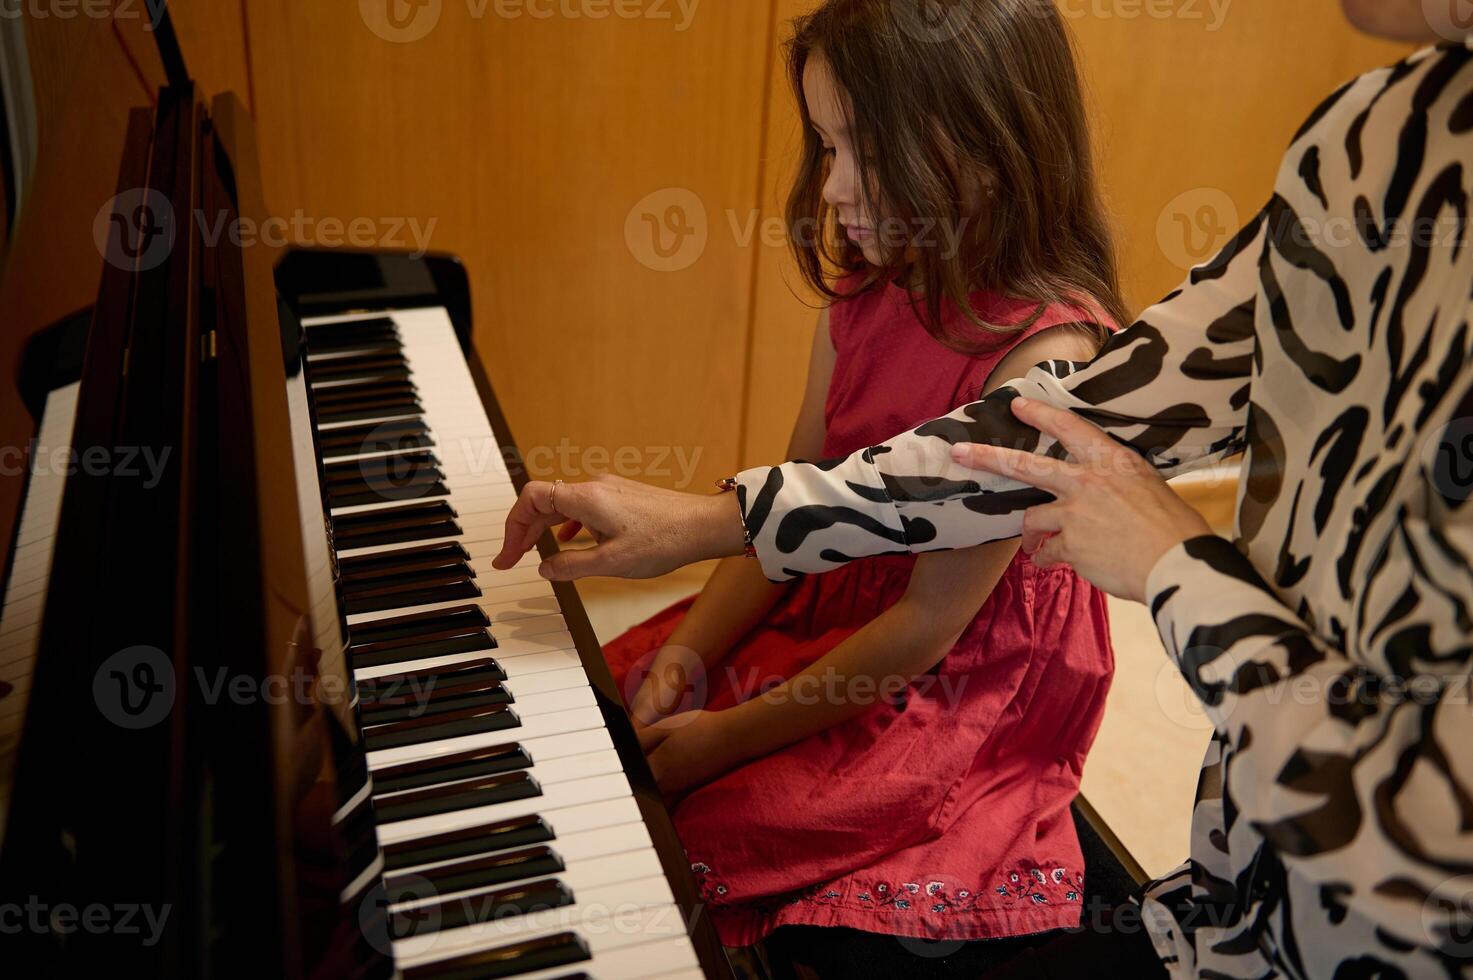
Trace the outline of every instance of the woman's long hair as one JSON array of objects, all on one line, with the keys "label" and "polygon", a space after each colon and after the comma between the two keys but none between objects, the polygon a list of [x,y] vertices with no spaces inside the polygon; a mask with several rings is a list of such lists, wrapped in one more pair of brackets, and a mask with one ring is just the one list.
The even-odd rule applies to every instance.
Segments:
[{"label": "woman's long hair", "polygon": [[869,268],[860,249],[843,237],[822,193],[830,161],[809,116],[802,81],[811,58],[823,57],[841,91],[860,167],[859,180],[887,258],[885,267],[871,270],[861,289],[892,280],[910,288],[917,314],[931,335],[954,349],[975,353],[1028,324],[1003,326],[985,322],[971,307],[970,292],[985,289],[1014,299],[1077,306],[1122,325],[1128,321],[1120,291],[1114,246],[1097,184],[1081,85],[1070,36],[1052,0],[831,0],[796,21],[787,49],[787,69],[804,124],[802,159],[786,208],[792,243],[803,278],[820,293],[836,301],[854,293],[837,291],[835,279]]}]

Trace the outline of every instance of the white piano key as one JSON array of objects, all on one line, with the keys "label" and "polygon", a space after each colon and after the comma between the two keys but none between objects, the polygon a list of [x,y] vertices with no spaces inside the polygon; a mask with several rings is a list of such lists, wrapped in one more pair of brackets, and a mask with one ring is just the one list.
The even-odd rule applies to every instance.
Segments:
[{"label": "white piano key", "polygon": [[[467,605],[476,605],[486,610],[494,622],[498,616],[504,618],[520,615],[542,615],[559,608],[551,582],[537,581],[482,588],[482,596],[478,599],[451,600],[370,613],[349,614],[348,621],[350,627],[383,619],[436,611]],[[547,599],[550,601],[539,605],[524,605],[524,600]]]},{"label": "white piano key", "polygon": [[583,707],[594,706],[596,702],[592,689],[586,684],[578,688],[554,691],[518,698],[513,707],[519,717],[526,721],[539,716],[562,713]]},{"label": "white piano key", "polygon": [[[492,649],[355,669],[355,677],[359,680],[370,680],[382,677],[442,669],[489,658],[495,659],[496,649]],[[582,666],[577,651],[570,648],[526,655],[504,663],[498,661],[511,680],[547,672]]]}]

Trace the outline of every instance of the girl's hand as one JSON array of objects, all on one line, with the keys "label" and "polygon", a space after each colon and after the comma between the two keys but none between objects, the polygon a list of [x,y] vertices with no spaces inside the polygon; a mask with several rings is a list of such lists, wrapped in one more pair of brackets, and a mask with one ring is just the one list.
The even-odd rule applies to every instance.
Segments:
[{"label": "girl's hand", "polygon": [[692,711],[664,719],[640,733],[642,745],[645,749],[658,786],[668,796],[678,795],[705,784],[733,769],[741,760],[725,716],[728,712]]},{"label": "girl's hand", "polygon": [[706,690],[705,665],[694,651],[687,647],[666,645],[660,649],[650,663],[644,680],[629,702],[630,715],[641,725],[651,726],[663,719],[699,708],[704,702]]},{"label": "girl's hand", "polygon": [[1070,454],[1068,463],[1022,451],[982,445],[957,445],[952,456],[961,464],[995,473],[1049,491],[1057,501],[1029,509],[1024,518],[1022,547],[1041,568],[1066,563],[1098,587],[1121,598],[1144,602],[1147,578],[1158,561],[1178,543],[1213,532],[1204,519],[1176,495],[1148,462],[1075,413],[1021,397],[1011,403],[1018,419],[1057,439]]},{"label": "girl's hand", "polygon": [[492,564],[502,570],[513,568],[549,528],[569,522],[576,525],[558,535],[566,541],[581,526],[590,532],[597,543],[593,548],[563,551],[542,563],[538,571],[545,578],[560,582],[595,575],[650,579],[699,560],[743,553],[745,539],[735,494],[695,495],[655,488],[611,475],[582,483],[528,482],[508,515],[502,551]]}]

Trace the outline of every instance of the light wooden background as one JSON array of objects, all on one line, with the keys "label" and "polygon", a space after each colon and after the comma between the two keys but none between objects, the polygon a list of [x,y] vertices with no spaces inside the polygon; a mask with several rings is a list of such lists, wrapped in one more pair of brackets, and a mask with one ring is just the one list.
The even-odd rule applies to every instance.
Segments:
[{"label": "light wooden background", "polygon": [[[410,42],[385,39],[382,21],[389,0],[173,0],[172,8],[192,71],[207,92],[237,90],[258,119],[268,204],[276,213],[305,221],[308,242],[324,237],[325,221],[367,219],[378,235],[410,220],[429,231],[429,247],[462,254],[472,275],[478,345],[520,441],[543,472],[577,476],[613,468],[663,484],[700,486],[736,467],[778,460],[797,406],[815,312],[796,289],[784,246],[772,238],[796,140],[794,106],[778,58],[789,20],[812,0],[703,0],[687,22],[676,0],[635,2],[632,9],[670,17],[533,17],[531,5],[477,0],[433,0],[420,11],[438,15],[430,31]],[[1404,53],[1353,35],[1337,15],[1337,0],[1232,0],[1218,25],[1205,2],[1191,5],[1209,19],[1129,17],[1141,4],[1065,0],[1078,39],[1091,90],[1108,197],[1117,221],[1130,301],[1139,308],[1181,277],[1182,237],[1156,233],[1177,211],[1227,233],[1234,209],[1246,218],[1266,196],[1282,147],[1314,102],[1350,75]],[[125,105],[146,104],[158,76],[140,0],[114,0],[119,20],[31,19],[26,24],[43,107],[43,169],[5,260],[0,363],[37,327],[90,301],[101,267],[90,235],[93,216],[111,194]],[[661,220],[683,203],[688,267],[663,272],[643,216]],[[14,403],[5,402],[6,443],[20,438]]]}]

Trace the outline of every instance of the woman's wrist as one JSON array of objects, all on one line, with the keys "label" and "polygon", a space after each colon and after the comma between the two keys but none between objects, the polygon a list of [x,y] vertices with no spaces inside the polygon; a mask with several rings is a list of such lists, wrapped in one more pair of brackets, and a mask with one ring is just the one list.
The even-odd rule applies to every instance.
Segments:
[{"label": "woman's wrist", "polygon": [[713,495],[696,497],[695,503],[693,536],[699,547],[702,558],[717,558],[743,555],[747,548],[747,533],[736,493],[722,493]]}]

